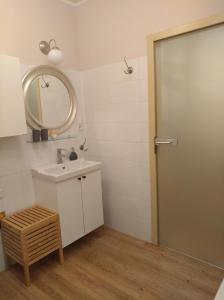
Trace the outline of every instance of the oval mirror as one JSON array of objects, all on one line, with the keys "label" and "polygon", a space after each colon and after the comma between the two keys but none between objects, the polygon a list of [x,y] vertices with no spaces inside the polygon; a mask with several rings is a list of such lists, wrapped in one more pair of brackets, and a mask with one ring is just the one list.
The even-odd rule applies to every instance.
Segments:
[{"label": "oval mirror", "polygon": [[25,99],[26,117],[28,126],[35,129],[47,128],[50,135],[59,135],[68,129],[74,121],[77,109],[77,101],[74,89],[71,82],[65,74],[56,68],[49,66],[40,66],[33,69],[26,74],[22,80]]}]

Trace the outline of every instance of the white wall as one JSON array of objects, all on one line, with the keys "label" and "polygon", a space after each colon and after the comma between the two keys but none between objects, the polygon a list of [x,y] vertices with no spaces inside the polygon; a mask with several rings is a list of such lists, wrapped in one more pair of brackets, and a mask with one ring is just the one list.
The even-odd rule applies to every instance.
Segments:
[{"label": "white wall", "polygon": [[103,197],[104,203],[105,223],[110,227],[144,240],[151,240],[149,177],[148,146],[148,112],[147,79],[147,60],[145,56],[128,62],[134,67],[134,73],[131,75],[125,75],[123,71],[125,67],[124,63],[122,62],[89,70],[83,72],[87,132],[88,136],[89,158],[95,160],[102,161],[103,165]]}]

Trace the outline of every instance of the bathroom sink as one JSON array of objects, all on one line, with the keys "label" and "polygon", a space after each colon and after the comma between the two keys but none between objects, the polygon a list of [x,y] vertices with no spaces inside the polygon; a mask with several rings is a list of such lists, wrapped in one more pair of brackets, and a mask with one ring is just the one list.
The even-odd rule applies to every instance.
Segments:
[{"label": "bathroom sink", "polygon": [[56,182],[63,181],[70,178],[75,177],[76,177],[85,173],[87,173],[100,168],[101,163],[99,162],[90,161],[82,159],[78,159],[78,160],[66,162],[66,163],[59,164],[55,164],[34,168],[31,169],[32,173],[33,176],[45,179]]}]

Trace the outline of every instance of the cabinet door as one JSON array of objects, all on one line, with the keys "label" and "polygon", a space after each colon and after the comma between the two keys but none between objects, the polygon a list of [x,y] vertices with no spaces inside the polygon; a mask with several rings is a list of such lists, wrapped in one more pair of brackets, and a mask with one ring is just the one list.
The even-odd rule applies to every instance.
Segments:
[{"label": "cabinet door", "polygon": [[62,243],[64,247],[75,241],[84,235],[83,211],[82,204],[82,196],[81,181],[76,178],[72,178],[72,179],[61,182],[57,184],[58,204],[58,210],[60,215],[60,219],[62,236]]},{"label": "cabinet door", "polygon": [[0,137],[14,136],[23,134],[27,133],[27,129],[25,115],[24,103],[21,76],[20,66],[19,59],[15,57],[0,55],[0,111]]},{"label": "cabinet door", "polygon": [[101,174],[100,169],[99,171],[95,171],[91,173],[86,174],[82,179],[82,193],[83,205],[84,221],[85,233],[88,233],[93,230],[102,225],[103,225],[104,221],[103,214],[102,193],[101,182]]}]

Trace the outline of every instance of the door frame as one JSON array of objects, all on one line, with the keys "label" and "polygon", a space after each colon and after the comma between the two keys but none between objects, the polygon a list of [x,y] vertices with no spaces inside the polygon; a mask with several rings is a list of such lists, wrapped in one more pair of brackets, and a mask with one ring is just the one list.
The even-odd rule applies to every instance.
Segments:
[{"label": "door frame", "polygon": [[148,81],[148,92],[149,96],[148,100],[149,106],[149,152],[150,170],[151,192],[151,211],[152,233],[152,243],[159,246],[159,235],[158,196],[158,192],[157,185],[158,187],[157,172],[157,160],[155,150],[155,146],[154,142],[157,134],[156,121],[156,81],[155,77],[156,73],[155,66],[155,46],[156,42],[162,40],[180,35],[214,26],[220,24],[224,23],[224,13],[212,16],[192,22],[191,23],[172,28],[155,34],[153,34],[147,37],[148,47]]}]

